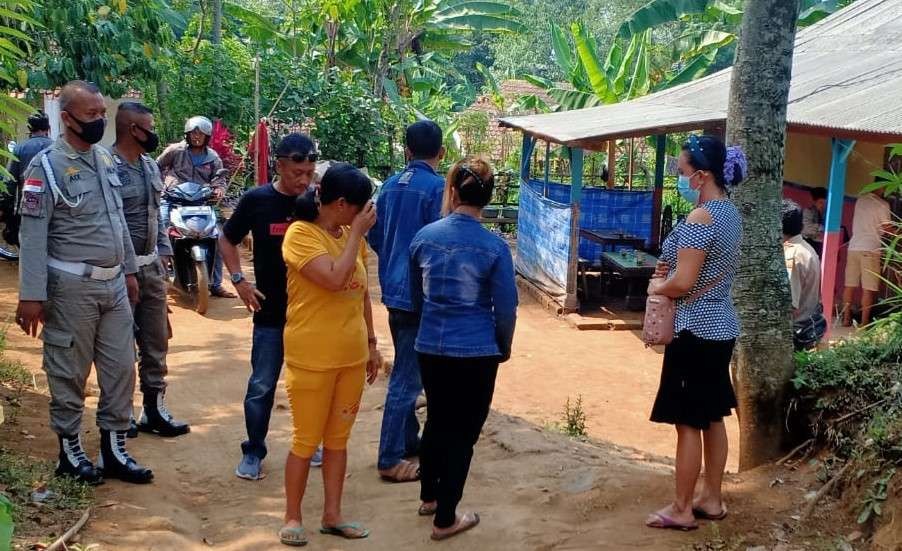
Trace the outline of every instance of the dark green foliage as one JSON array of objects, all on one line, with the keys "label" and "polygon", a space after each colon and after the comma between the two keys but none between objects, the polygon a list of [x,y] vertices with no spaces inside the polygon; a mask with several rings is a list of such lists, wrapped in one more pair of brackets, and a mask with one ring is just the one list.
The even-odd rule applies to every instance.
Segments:
[{"label": "dark green foliage", "polygon": [[851,340],[838,343],[830,349],[816,352],[805,352],[797,354],[797,369],[793,382],[797,396],[795,406],[807,415],[814,436],[844,458],[868,453],[894,462],[902,459],[902,385],[899,377],[902,366],[902,322],[890,319],[883,326]]}]

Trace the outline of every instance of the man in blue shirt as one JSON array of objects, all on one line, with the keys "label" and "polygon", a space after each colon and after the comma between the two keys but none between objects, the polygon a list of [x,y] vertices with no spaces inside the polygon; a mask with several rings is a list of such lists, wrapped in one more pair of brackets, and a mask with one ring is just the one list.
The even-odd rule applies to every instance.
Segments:
[{"label": "man in blue shirt", "polygon": [[368,242],[379,257],[379,273],[383,304],[388,308],[390,328],[394,345],[395,357],[384,408],[378,463],[379,474],[385,480],[396,482],[412,482],[419,480],[419,465],[404,459],[418,454],[419,440],[419,424],[415,414],[416,399],[422,391],[418,360],[414,346],[418,328],[418,320],[411,297],[409,247],[416,233],[422,228],[440,218],[445,180],[435,172],[445,152],[442,142],[442,131],[436,123],[423,119],[406,128],[406,155],[410,161],[404,171],[389,178],[383,186],[377,201],[378,221],[368,234]]},{"label": "man in blue shirt", "polygon": [[12,245],[18,246],[20,218],[18,211],[18,202],[24,182],[25,173],[32,160],[39,152],[52,145],[53,141],[49,138],[50,124],[48,116],[42,110],[38,110],[28,118],[27,123],[30,134],[28,139],[15,147],[13,154],[17,157],[9,164],[8,171],[14,179],[4,195],[0,189],[0,219],[6,222],[3,231],[3,240]]}]

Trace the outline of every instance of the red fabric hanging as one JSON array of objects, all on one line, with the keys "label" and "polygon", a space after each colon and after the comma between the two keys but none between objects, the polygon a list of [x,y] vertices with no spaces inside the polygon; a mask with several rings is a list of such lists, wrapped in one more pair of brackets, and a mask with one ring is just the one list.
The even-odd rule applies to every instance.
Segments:
[{"label": "red fabric hanging", "polygon": [[267,184],[270,181],[268,172],[269,162],[269,140],[268,129],[266,119],[260,119],[249,146],[249,152],[252,156],[254,160],[255,170],[255,181],[258,186]]}]

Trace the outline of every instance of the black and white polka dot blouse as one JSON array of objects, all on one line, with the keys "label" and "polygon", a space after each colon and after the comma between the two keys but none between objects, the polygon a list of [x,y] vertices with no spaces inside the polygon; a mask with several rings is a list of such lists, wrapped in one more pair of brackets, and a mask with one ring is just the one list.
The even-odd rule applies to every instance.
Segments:
[{"label": "black and white polka dot blouse", "polygon": [[705,251],[706,256],[696,284],[686,297],[690,297],[722,276],[715,285],[693,300],[678,299],[675,320],[675,334],[687,329],[697,337],[712,340],[730,340],[739,336],[739,322],[731,296],[731,288],[739,262],[742,223],[741,216],[733,203],[726,199],[717,199],[699,205],[711,214],[714,223],[707,225],[683,222],[676,226],[663,245],[661,259],[670,264],[671,274],[675,273],[677,265],[677,253],[678,249],[691,248]]}]

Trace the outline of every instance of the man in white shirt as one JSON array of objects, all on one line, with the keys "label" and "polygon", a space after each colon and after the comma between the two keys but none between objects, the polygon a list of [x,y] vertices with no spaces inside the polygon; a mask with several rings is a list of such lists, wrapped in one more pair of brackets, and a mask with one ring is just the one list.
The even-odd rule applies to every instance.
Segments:
[{"label": "man in white shirt", "polygon": [[845,286],[843,298],[844,305],[843,326],[851,326],[852,320],[853,297],[856,289],[860,286],[862,290],[861,309],[861,326],[868,325],[871,320],[871,310],[880,287],[880,282],[883,233],[889,231],[891,223],[891,211],[889,203],[883,199],[883,189],[866,194],[857,199],[854,211],[852,238],[850,242],[845,277]]},{"label": "man in white shirt", "polygon": [[791,289],[794,346],[796,350],[814,349],[826,331],[827,324],[823,314],[820,284],[820,262],[816,251],[803,237],[803,212],[799,204],[784,198],[782,208],[782,224],[784,256]]}]

